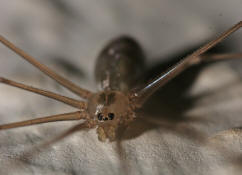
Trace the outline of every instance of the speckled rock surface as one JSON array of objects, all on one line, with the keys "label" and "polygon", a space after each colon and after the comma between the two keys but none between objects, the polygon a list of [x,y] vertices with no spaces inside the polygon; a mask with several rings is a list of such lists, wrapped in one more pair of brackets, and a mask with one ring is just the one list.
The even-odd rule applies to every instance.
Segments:
[{"label": "speckled rock surface", "polygon": [[[0,131],[0,174],[58,174],[62,175],[87,174],[182,174],[241,174],[242,168],[242,107],[242,60],[232,60],[205,66],[198,75],[190,91],[186,94],[186,98],[179,99],[173,95],[167,99],[152,99],[144,116],[149,121],[137,123],[125,134],[122,144],[124,162],[122,163],[117,153],[117,142],[100,143],[94,130],[76,133],[69,137],[50,147],[36,156],[19,161],[17,157],[34,146],[56,136],[78,122],[63,122],[46,124],[4,131]],[[15,0],[8,1],[0,0],[0,33],[4,36],[41,61],[83,87],[93,91],[97,91],[93,76],[95,59],[101,49],[109,40],[122,34],[128,34],[138,39],[143,46],[147,53],[147,65],[151,66],[169,58],[174,55],[197,46],[230,27],[242,19],[242,1],[238,0],[186,1],[174,0],[152,1],[112,1],[108,0],[100,1],[55,0],[49,1],[25,0],[21,1]],[[53,100],[0,84],[0,124],[73,111],[74,109]],[[0,76],[60,93],[72,97],[76,97],[10,51],[1,44],[0,49]],[[240,30],[222,44],[226,48],[221,51],[241,52],[242,34]],[[156,97],[164,97],[161,90]],[[170,93],[180,89],[180,84]]]}]

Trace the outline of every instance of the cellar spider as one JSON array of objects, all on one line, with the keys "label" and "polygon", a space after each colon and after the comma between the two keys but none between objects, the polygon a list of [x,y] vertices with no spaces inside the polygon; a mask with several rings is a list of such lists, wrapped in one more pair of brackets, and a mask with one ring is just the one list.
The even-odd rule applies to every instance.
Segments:
[{"label": "cellar spider", "polygon": [[40,63],[35,59],[17,47],[2,36],[0,36],[0,42],[9,48],[24,59],[60,84],[79,96],[86,101],[78,100],[57,94],[49,91],[36,88],[1,77],[0,82],[51,98],[64,103],[78,109],[78,111],[39,118],[36,119],[0,125],[0,130],[20,127],[44,123],[60,121],[81,120],[84,122],[79,123],[68,130],[47,144],[53,143],[75,132],[86,129],[96,128],[99,141],[112,141],[116,139],[117,135],[117,130],[121,127],[127,127],[134,120],[139,117],[137,113],[150,96],[172,79],[189,67],[205,61],[214,61],[223,59],[242,58],[242,53],[232,54],[224,54],[202,55],[207,51],[222,41],[234,32],[242,27],[242,21],[241,21],[210,42],[206,44],[191,54],[187,56],[154,79],[146,84],[138,87],[134,86],[137,79],[143,72],[143,51],[136,41],[129,37],[121,37],[114,40],[105,47],[100,54],[97,60],[95,71],[96,79],[102,90],[96,93],[80,87],[56,73],[46,66]]}]

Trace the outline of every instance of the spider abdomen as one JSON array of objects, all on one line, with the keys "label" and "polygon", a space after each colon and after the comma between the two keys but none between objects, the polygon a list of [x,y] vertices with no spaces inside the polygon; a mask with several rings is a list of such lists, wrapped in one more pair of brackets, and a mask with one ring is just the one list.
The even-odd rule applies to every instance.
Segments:
[{"label": "spider abdomen", "polygon": [[144,55],[142,50],[138,43],[133,39],[127,36],[123,36],[113,40],[103,49],[98,57],[96,64],[95,71],[95,77],[102,90],[118,90],[124,92],[128,91],[135,85],[137,85],[137,81],[144,70]]}]

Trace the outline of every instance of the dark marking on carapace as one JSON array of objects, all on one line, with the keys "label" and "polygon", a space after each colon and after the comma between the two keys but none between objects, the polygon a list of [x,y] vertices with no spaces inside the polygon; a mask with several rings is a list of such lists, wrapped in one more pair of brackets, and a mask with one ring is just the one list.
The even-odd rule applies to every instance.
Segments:
[{"label": "dark marking on carapace", "polygon": [[114,103],[115,101],[115,93],[111,93],[107,95],[107,99],[106,104],[108,106]]},{"label": "dark marking on carapace", "polygon": [[98,98],[98,102],[99,104],[103,104],[104,106],[108,106],[114,103],[115,101],[115,93],[111,92],[112,93],[101,93]]}]

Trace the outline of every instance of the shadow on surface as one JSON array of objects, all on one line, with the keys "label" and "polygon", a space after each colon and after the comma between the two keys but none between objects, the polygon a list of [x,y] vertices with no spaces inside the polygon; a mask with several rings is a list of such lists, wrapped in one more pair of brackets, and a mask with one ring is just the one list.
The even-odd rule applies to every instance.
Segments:
[{"label": "shadow on surface", "polygon": [[[188,123],[206,123],[206,121],[199,117],[186,116],[186,111],[194,107],[194,105],[198,99],[203,97],[209,95],[209,93],[199,95],[195,97],[187,95],[190,89],[191,89],[194,82],[201,71],[209,64],[215,64],[216,62],[211,63],[204,63],[197,65],[195,65],[189,68],[172,80],[150,97],[150,99],[145,103],[143,108],[138,112],[138,116],[137,120],[133,122],[125,133],[122,139],[131,139],[139,136],[146,131],[151,130],[157,128],[161,128],[168,131],[195,141],[203,142],[206,137],[206,134],[191,127]],[[196,49],[191,49],[171,56],[163,61],[154,64],[147,72],[145,76],[146,83],[149,80],[154,78],[162,72],[179,61],[180,59],[189,54]],[[226,53],[227,49],[224,45],[219,47],[216,47],[208,53]],[[163,60],[165,59],[160,58],[159,60]],[[225,88],[221,88],[222,91]]]},{"label": "shadow on surface", "polygon": [[69,61],[68,60],[68,59],[60,57],[56,57],[56,59],[52,59],[53,61],[57,66],[58,67],[67,72],[67,73],[72,75],[73,76],[80,78],[80,79],[85,78],[85,74],[83,70],[79,67]]}]

